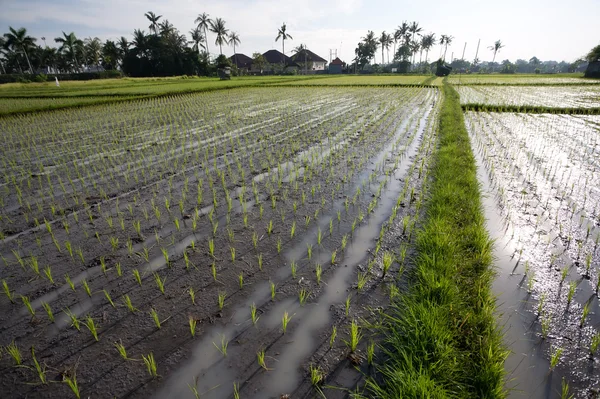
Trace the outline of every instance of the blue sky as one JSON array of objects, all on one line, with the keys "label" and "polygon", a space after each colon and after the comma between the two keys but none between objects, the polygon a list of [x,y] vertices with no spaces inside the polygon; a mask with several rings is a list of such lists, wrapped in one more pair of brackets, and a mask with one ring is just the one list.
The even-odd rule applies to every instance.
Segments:
[{"label": "blue sky", "polygon": [[[446,34],[454,36],[452,46],[448,48],[447,57],[460,58],[466,41],[465,59],[474,59],[478,39],[482,39],[478,57],[483,61],[490,61],[493,53],[486,48],[499,38],[506,45],[497,56],[497,60],[537,57],[542,60],[550,59],[571,61],[583,55],[600,42],[599,28],[600,0],[584,0],[568,4],[557,0],[451,1],[430,0],[425,2],[397,0],[223,0],[208,2],[193,0],[150,1],[138,0],[0,0],[0,25],[5,33],[9,26],[27,28],[30,34],[39,38],[44,36],[48,45],[54,45],[53,38],[61,35],[61,31],[74,32],[81,38],[98,36],[102,39],[115,39],[123,35],[130,38],[134,28],[147,29],[149,24],[143,14],[151,10],[169,20],[182,32],[188,34],[198,13],[207,12],[212,17],[222,17],[226,22],[226,27],[238,33],[242,42],[237,51],[249,55],[257,51],[263,52],[271,48],[281,49],[281,42],[274,42],[278,27],[285,21],[294,40],[286,41],[286,54],[302,42],[324,58],[329,59],[329,50],[334,48],[344,61],[351,61],[357,42],[371,29],[378,35],[384,30],[390,32],[404,21],[417,21],[426,33]],[[212,53],[219,53],[213,35],[209,33],[209,47]],[[430,60],[438,57],[441,49],[437,45],[429,54]],[[223,48],[226,55],[234,53],[232,48]],[[376,61],[380,62],[381,54],[379,50]]]}]

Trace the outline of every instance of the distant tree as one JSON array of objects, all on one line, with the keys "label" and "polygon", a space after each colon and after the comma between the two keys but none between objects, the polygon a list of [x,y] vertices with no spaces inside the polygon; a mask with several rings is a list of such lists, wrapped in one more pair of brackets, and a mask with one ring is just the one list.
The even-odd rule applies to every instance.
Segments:
[{"label": "distant tree", "polygon": [[494,63],[497,52],[499,52],[500,49],[504,47],[504,46],[501,41],[502,40],[496,40],[498,41],[494,42],[494,45],[487,47],[494,53],[492,63]]},{"label": "distant tree", "polygon": [[120,51],[115,42],[111,41],[112,40],[107,40],[102,47],[102,65],[105,69],[110,70],[114,70],[117,68],[120,58]]},{"label": "distant tree", "polygon": [[27,32],[25,28],[20,28],[17,30],[9,26],[9,33],[3,34],[6,39],[5,44],[8,48],[12,48],[17,50],[22,51],[25,56],[31,74],[33,74],[33,70],[28,54],[27,50],[34,46],[36,39],[32,37],[27,35]]},{"label": "distant tree", "polygon": [[164,21],[159,24],[159,27],[160,35],[165,37],[171,34],[176,30],[174,26],[169,20],[165,19]]},{"label": "distant tree", "polygon": [[413,64],[414,64],[416,52],[418,51],[420,47],[420,43],[415,40],[415,35],[419,35],[420,37],[420,32],[423,30],[416,21],[414,21],[410,24],[409,29],[410,34],[411,32],[411,43],[413,43],[412,48],[414,49],[412,55],[413,53]]},{"label": "distant tree", "polygon": [[598,45],[593,48],[590,51],[586,56],[585,59],[589,62],[600,61],[600,45]]},{"label": "distant tree", "polygon": [[364,44],[364,47],[362,52],[366,55],[368,55],[368,62],[375,58],[375,54],[377,50],[378,46],[378,40],[377,40],[373,31],[368,31],[367,34],[362,40]]},{"label": "distant tree", "polygon": [[383,31],[379,39],[379,43],[381,48],[382,54],[382,65],[385,61],[384,54],[384,50],[388,48],[389,48],[388,35],[385,31]]},{"label": "distant tree", "polygon": [[77,58],[77,52],[79,47],[83,46],[83,42],[75,36],[74,32],[69,33],[68,35],[63,31],[63,37],[57,37],[54,39],[56,43],[60,43],[61,45],[59,51],[63,53],[68,55],[73,61],[75,70],[79,70],[79,64]]},{"label": "distant tree", "polygon": [[210,28],[212,21],[207,13],[203,13],[198,15],[194,22],[196,23],[198,28],[204,31],[204,36],[206,47],[206,52],[209,53],[208,43],[207,30]]},{"label": "distant tree", "polygon": [[285,23],[283,23],[281,27],[278,29],[278,33],[276,37],[275,41],[277,41],[282,38],[282,64],[285,64],[285,40],[290,39],[288,40],[293,40],[293,37],[287,33],[287,28]]},{"label": "distant tree", "polygon": [[155,34],[158,34],[159,22],[159,21],[162,16],[163,15],[156,15],[154,12],[150,11],[144,14],[144,15],[150,22],[149,30]]},{"label": "distant tree", "polygon": [[444,47],[443,61],[445,62],[446,58],[447,47],[451,44],[454,38],[454,37],[450,35],[446,35],[442,34],[440,39],[439,44]]},{"label": "distant tree", "polygon": [[204,38],[201,30],[198,26],[190,31],[190,35],[191,39],[190,43],[193,44],[192,49],[192,50],[197,52],[200,53],[200,47],[205,48],[203,44]]},{"label": "distant tree", "polygon": [[95,37],[96,38],[88,38],[84,40],[85,52],[87,58],[86,63],[97,66],[100,65],[100,62],[102,50],[102,44],[99,38]]},{"label": "distant tree", "polygon": [[254,52],[252,56],[253,60],[253,66],[260,71],[261,75],[263,72],[263,70],[266,64],[266,61],[262,54],[258,52]]},{"label": "distant tree", "polygon": [[405,20],[394,32],[393,36],[394,40],[394,54],[396,54],[396,46],[397,42],[399,42],[403,41],[406,36],[409,32],[409,26],[408,24]]},{"label": "distant tree", "polygon": [[[302,43],[292,50],[296,53],[294,60],[294,62],[298,62],[302,68],[304,68],[306,74],[308,69],[312,69],[312,62],[309,62],[307,58],[308,56],[307,45]],[[300,60],[299,61],[300,56],[303,56],[303,62],[299,62]]]},{"label": "distant tree", "polygon": [[423,37],[422,42],[421,44],[426,53],[426,57],[425,61],[427,64],[428,60],[428,52],[436,43],[435,33],[431,33],[424,36]]},{"label": "distant tree", "polygon": [[[231,31],[228,36],[229,44],[233,46],[234,54],[235,56],[236,52],[236,46],[240,44],[241,43],[239,35],[235,32]],[[237,61],[236,64],[237,66]]]},{"label": "distant tree", "polygon": [[215,44],[219,45],[220,51],[221,56],[222,54],[222,44],[228,44],[227,36],[229,31],[225,27],[225,21],[221,18],[216,18],[214,21],[210,21],[210,31],[216,34]]},{"label": "distant tree", "polygon": [[130,45],[127,39],[123,36],[119,39],[117,44],[119,49],[121,58],[122,58],[126,55],[129,50],[129,47]]}]

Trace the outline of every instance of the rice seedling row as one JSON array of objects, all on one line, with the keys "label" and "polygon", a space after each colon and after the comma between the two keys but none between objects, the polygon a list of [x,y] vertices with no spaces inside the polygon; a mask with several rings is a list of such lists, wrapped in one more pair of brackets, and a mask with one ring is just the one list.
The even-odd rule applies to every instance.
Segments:
[{"label": "rice seedling row", "polygon": [[600,107],[600,86],[593,85],[581,86],[552,86],[548,87],[534,86],[466,86],[460,85],[457,89],[461,97],[461,104],[480,104],[497,105],[520,106],[535,106],[565,108],[596,108]]},{"label": "rice seedling row", "polygon": [[454,85],[540,85],[552,85],[561,86],[598,84],[599,80],[574,76],[571,74],[562,76],[557,74],[549,75],[527,75],[523,74],[513,75],[504,75],[500,74],[490,75],[479,75],[475,74],[467,75],[452,75],[447,78],[448,82]]},{"label": "rice seedling row", "polygon": [[[425,106],[420,103],[432,95],[425,89],[390,89],[383,92],[354,90],[356,106],[330,113],[331,119],[318,118],[319,114],[300,118],[291,110],[289,120],[267,132],[272,136],[284,131],[286,122],[292,132],[255,146],[250,154],[237,138],[214,140],[212,151],[190,145],[187,168],[173,167],[170,174],[158,175],[156,180],[122,197],[110,197],[90,206],[72,209],[53,224],[40,222],[41,229],[2,242],[3,278],[8,286],[1,333],[4,343],[12,336],[21,347],[35,345],[37,357],[55,353],[45,364],[54,371],[65,364],[73,368],[78,357],[103,360],[95,363],[78,361],[77,372],[81,389],[100,393],[114,382],[115,375],[139,376],[112,388],[122,392],[137,392],[134,379],[144,386],[153,378],[153,362],[163,363],[185,345],[192,345],[196,333],[219,316],[217,296],[224,292],[224,304],[242,301],[254,284],[268,280],[269,273],[282,263],[277,259],[296,240],[300,240],[307,226],[334,221],[337,211],[325,222],[321,214],[337,200],[341,213],[348,207],[348,219],[357,220],[367,193],[354,194],[351,207],[340,198],[352,180],[363,174],[367,183],[371,173],[362,172],[367,162],[391,138],[404,117],[415,118]],[[21,387],[30,395],[69,391],[67,386]],[[140,362],[127,361],[113,348],[115,340]],[[166,353],[155,349],[169,341],[174,341],[173,352]],[[193,169],[194,156],[207,164],[201,170]],[[184,137],[190,125],[173,129]],[[18,189],[10,177],[4,187]],[[290,233],[293,222],[299,231],[294,238]],[[273,111],[263,112],[256,108],[257,115],[272,116]],[[46,336],[35,336],[35,330],[46,330]],[[35,197],[39,192],[32,190],[24,198]],[[176,151],[184,140],[165,151]],[[15,372],[9,365],[5,365],[7,375]],[[202,191],[202,201],[198,201],[197,187]],[[293,128],[306,122],[305,130]],[[330,93],[330,89],[322,89],[318,95]],[[324,266],[322,278],[326,278],[328,269]],[[58,178],[47,185],[56,187]],[[280,283],[284,287],[287,280],[284,275]],[[330,238],[321,238],[322,246]],[[258,249],[253,245],[255,234]],[[169,163],[181,158],[171,157]],[[118,163],[106,164],[107,169]],[[322,237],[329,231],[323,228]]]},{"label": "rice seedling row", "polygon": [[541,343],[545,360],[552,371],[563,375],[574,393],[583,396],[597,388],[597,380],[590,368],[597,360],[597,341],[600,336],[597,295],[600,284],[600,253],[598,247],[600,240],[599,215],[600,207],[598,149],[600,119],[596,116],[585,116],[478,113],[466,112],[468,128],[490,181],[489,185],[502,218],[500,222],[504,232],[500,245],[510,258],[506,263],[512,271],[508,281],[521,289],[514,294],[522,298],[529,316],[525,316],[532,327],[526,331],[532,341]]}]

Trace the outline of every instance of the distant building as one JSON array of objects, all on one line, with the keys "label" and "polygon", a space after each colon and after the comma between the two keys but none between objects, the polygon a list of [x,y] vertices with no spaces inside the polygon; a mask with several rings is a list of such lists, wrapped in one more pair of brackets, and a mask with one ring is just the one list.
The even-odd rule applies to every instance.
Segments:
[{"label": "distant building", "polygon": [[338,58],[335,58],[329,65],[329,73],[332,74],[341,74],[343,69],[345,65],[345,63]]},{"label": "distant building", "polygon": [[252,67],[252,65],[253,59],[244,54],[240,53],[237,53],[232,56],[228,58],[232,64],[236,66],[240,71],[243,70],[250,71]]},{"label": "distant building", "polygon": [[[321,57],[311,51],[307,49],[305,49],[298,52],[291,57],[292,61],[299,65],[303,69],[314,71],[324,71],[326,68],[327,61]],[[303,65],[306,63],[308,65]]]},{"label": "distant building", "polygon": [[263,53],[263,57],[267,65],[265,67],[265,71],[279,71],[283,69],[290,68],[297,68],[300,66],[294,62],[291,58],[278,51],[278,50],[273,49]]}]

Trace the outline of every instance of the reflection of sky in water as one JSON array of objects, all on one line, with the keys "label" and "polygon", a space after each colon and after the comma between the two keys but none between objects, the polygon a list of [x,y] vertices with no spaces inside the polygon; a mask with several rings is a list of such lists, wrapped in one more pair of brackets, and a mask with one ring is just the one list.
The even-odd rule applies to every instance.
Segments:
[{"label": "reflection of sky in water", "polygon": [[[525,293],[527,302],[534,300],[522,310],[533,314],[529,317],[530,325],[537,333],[539,342],[542,322],[548,326],[548,339],[543,342],[547,358],[550,348],[563,347],[563,366],[572,374],[568,379],[580,388],[590,386],[585,352],[589,346],[591,335],[597,332],[600,315],[594,291],[599,276],[597,266],[600,262],[600,254],[596,247],[600,232],[596,224],[600,210],[600,169],[598,164],[600,135],[599,130],[600,116],[532,115],[501,113],[475,113],[467,112],[466,122],[474,140],[474,148],[481,152],[483,161],[491,176],[492,194],[502,211],[504,234],[497,243],[511,256],[506,263],[516,273],[504,289],[509,292],[514,284],[521,286],[521,292],[514,294],[517,299]],[[579,328],[584,306],[588,301],[591,309],[583,328]],[[571,304],[567,300],[570,283],[577,286]],[[588,279],[584,260],[589,254],[592,258]],[[564,282],[560,283],[563,270],[567,271]],[[537,308],[541,300],[541,315]],[[526,294],[531,287],[531,295]]]}]

